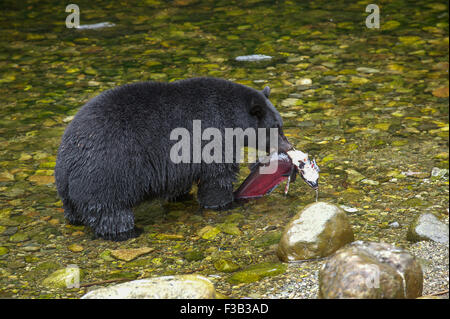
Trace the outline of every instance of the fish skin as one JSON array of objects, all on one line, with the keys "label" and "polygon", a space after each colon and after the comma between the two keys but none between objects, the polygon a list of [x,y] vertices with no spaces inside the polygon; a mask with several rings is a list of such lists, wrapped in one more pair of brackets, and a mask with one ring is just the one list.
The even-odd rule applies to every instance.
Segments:
[{"label": "fish skin", "polygon": [[[296,169],[289,157],[284,157],[278,156],[276,160],[278,161],[277,170],[272,174],[261,174],[260,171],[262,166],[267,164],[260,163],[257,165],[253,165],[253,168],[250,174],[234,193],[235,199],[244,199],[257,198],[269,194],[282,182],[290,176],[296,175]],[[295,180],[294,176],[293,180]]]}]

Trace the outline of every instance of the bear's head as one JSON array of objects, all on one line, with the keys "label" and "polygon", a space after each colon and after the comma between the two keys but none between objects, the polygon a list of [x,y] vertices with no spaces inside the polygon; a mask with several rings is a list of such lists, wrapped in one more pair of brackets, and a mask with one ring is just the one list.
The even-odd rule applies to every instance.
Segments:
[{"label": "bear's head", "polygon": [[[292,148],[292,146],[287,139],[283,132],[283,122],[280,114],[269,100],[270,89],[267,85],[262,91],[257,91],[252,96],[250,103],[249,113],[251,117],[250,122],[250,126],[255,128],[266,128],[266,152],[270,153],[274,151],[282,152],[286,152]],[[270,128],[278,128],[278,149],[272,149],[270,143]]]}]

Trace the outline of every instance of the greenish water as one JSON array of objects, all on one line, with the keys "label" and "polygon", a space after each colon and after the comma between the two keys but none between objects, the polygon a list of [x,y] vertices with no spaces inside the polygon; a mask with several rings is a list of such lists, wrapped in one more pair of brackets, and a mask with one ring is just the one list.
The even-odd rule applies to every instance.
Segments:
[{"label": "greenish water", "polygon": [[[120,278],[138,278],[166,274],[191,273],[216,274],[225,279],[230,275],[218,271],[213,264],[226,257],[242,267],[262,262],[277,261],[272,246],[290,217],[314,199],[314,193],[300,180],[293,184],[287,197],[282,196],[282,186],[269,196],[229,212],[205,211],[199,215],[196,201],[181,203],[148,202],[136,211],[136,222],[146,230],[138,239],[120,243],[92,240],[89,229],[65,225],[61,206],[52,178],[59,141],[70,118],[88,100],[102,91],[126,83],[148,80],[169,81],[197,76],[217,76],[260,89],[268,84],[272,89],[271,99],[283,116],[288,137],[296,147],[316,157],[321,170],[320,199],[358,209],[348,213],[357,239],[384,241],[408,248],[406,233],[408,224],[420,211],[429,210],[444,218],[448,213],[448,178],[429,178],[432,167],[448,168],[448,3],[444,1],[380,1],[381,29],[368,29],[365,25],[367,2],[343,1],[206,1],[184,0],[166,1],[149,0],[121,2],[101,1],[77,1],[81,12],[81,25],[110,21],[115,27],[92,30],[67,29],[65,6],[58,1],[1,1],[0,21],[0,297],[80,297],[86,289],[57,290],[43,288],[40,282],[54,270],[70,264],[77,264],[86,271],[85,283]],[[119,261],[109,256],[108,249],[143,247],[155,247],[154,252],[130,262]],[[254,288],[245,284],[234,288],[223,279],[217,284],[220,292],[233,297],[247,296]],[[237,62],[235,57],[250,54],[270,55],[273,59],[259,62]],[[208,241],[196,234],[207,225],[223,230]],[[81,246],[83,251],[74,253],[72,243]],[[398,222],[401,228],[388,227],[391,222]],[[241,170],[241,181],[249,171]]]}]

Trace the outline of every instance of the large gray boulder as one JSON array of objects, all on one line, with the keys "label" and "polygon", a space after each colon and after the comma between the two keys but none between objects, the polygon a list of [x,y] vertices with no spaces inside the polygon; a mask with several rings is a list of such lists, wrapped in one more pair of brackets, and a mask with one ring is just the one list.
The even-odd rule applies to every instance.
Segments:
[{"label": "large gray boulder", "polygon": [[354,237],[347,215],[341,208],[335,205],[323,202],[318,202],[309,205],[293,217],[286,227],[283,233],[277,249],[277,255],[283,261],[305,260],[325,257],[331,254],[343,246],[353,241]]},{"label": "large gray boulder", "polygon": [[413,221],[409,228],[407,235],[407,239],[414,242],[425,240],[431,240],[439,243],[448,244],[449,242],[449,226],[445,224],[437,218],[434,214],[430,213],[422,213]]},{"label": "large gray boulder", "polygon": [[365,242],[357,241],[337,251],[323,266],[319,274],[319,298],[329,299],[334,298],[354,298],[387,299],[417,298],[422,295],[423,281],[423,273],[420,265],[414,256],[404,250],[385,243]]}]

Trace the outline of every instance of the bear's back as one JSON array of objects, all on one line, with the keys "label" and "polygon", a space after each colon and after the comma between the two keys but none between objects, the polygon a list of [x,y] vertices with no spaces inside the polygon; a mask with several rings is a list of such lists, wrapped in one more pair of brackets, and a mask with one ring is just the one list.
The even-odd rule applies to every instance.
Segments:
[{"label": "bear's back", "polygon": [[257,94],[256,90],[225,80],[214,78],[193,78],[169,83],[151,82],[142,82],[124,85],[106,91],[86,103],[77,114],[71,125],[82,126],[87,130],[101,127],[102,129],[134,126],[135,128],[146,127],[161,127],[160,133],[164,133],[177,127],[186,127],[192,125],[193,119],[201,119],[206,126],[219,126],[225,124],[217,122],[239,115],[239,107],[243,105],[242,101],[250,94]]}]

